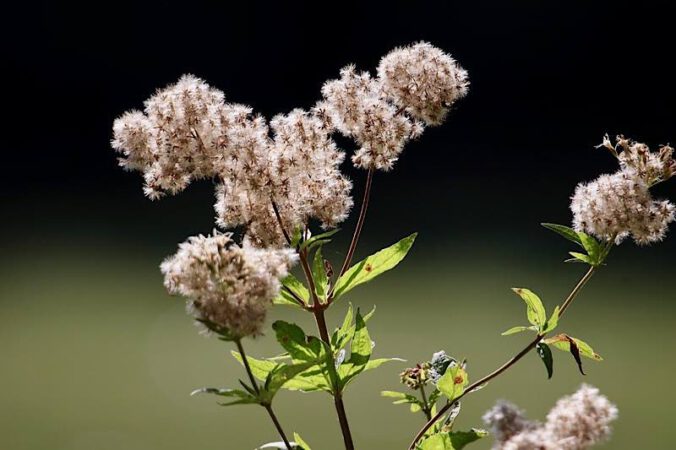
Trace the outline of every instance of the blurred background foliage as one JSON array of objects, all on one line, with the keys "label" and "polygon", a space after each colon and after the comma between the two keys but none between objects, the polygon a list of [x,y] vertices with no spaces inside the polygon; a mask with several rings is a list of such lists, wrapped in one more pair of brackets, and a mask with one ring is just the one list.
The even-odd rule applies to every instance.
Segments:
[{"label": "blurred background foliage", "polygon": [[[471,90],[442,127],[430,130],[407,148],[392,174],[377,174],[360,256],[368,254],[416,230],[421,233],[409,257],[394,271],[355,291],[329,311],[330,325],[339,323],[349,301],[364,309],[379,305],[369,329],[376,342],[375,356],[399,356],[413,364],[442,349],[455,356],[468,358],[470,378],[478,378],[520,349],[526,336],[500,337],[500,332],[523,321],[523,303],[508,288],[526,286],[539,293],[549,310],[562,301],[585,267],[562,264],[569,244],[537,225],[542,221],[569,223],[568,199],[576,183],[615,169],[612,159],[594,147],[605,133],[624,133],[655,146],[676,137],[671,43],[673,19],[666,2],[642,2],[640,6],[614,3],[527,2],[333,3],[329,14],[323,5],[193,2],[188,6],[166,2],[77,4],[62,2],[38,2],[12,14],[2,52],[10,80],[6,94],[12,111],[2,145],[4,161],[0,187],[3,214],[0,269],[0,448],[15,450],[248,449],[277,438],[260,407],[221,408],[209,397],[190,398],[189,391],[202,386],[234,387],[243,375],[227,344],[200,337],[184,313],[182,300],[166,295],[157,265],[187,236],[213,229],[213,196],[209,182],[198,183],[179,196],[154,203],[142,197],[140,176],[120,171],[108,143],[113,117],[140,104],[155,89],[190,71],[223,89],[232,101],[245,102],[267,115],[313,105],[322,82],[349,61],[373,70],[380,56],[396,45],[424,38],[452,53],[470,73]],[[606,360],[600,363],[585,361],[588,375],[582,378],[569,355],[556,352],[554,379],[550,380],[534,354],[465,402],[458,426],[481,426],[480,415],[500,397],[526,407],[529,416],[542,418],[558,397],[571,392],[583,381],[596,385],[621,408],[611,449],[670,449],[676,437],[672,422],[675,329],[674,254],[676,239],[673,231],[664,243],[646,249],[624,243],[580,296],[559,328],[588,341]],[[346,403],[358,447],[370,450],[403,448],[423,422],[378,395],[381,389],[398,389],[398,374],[407,364],[392,363],[359,378],[347,393]],[[338,449],[341,441],[328,395],[284,393],[275,401],[284,424],[320,450]],[[252,355],[271,356],[279,351],[271,334],[249,344]],[[337,264],[352,227],[352,220],[324,254]],[[298,320],[295,312],[275,307],[270,319]],[[346,167],[360,196],[365,173]],[[660,195],[676,199],[674,183],[659,188]],[[473,448],[489,449],[489,439]]]}]

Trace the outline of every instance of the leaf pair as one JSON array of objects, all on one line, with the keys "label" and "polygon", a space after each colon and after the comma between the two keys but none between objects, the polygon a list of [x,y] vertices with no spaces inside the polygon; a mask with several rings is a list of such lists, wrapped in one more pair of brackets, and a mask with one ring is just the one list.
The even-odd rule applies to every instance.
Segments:
[{"label": "leaf pair", "polygon": [[595,238],[583,232],[579,232],[569,227],[562,225],[550,223],[542,223],[541,225],[550,230],[562,236],[568,240],[578,245],[584,249],[587,253],[573,252],[568,252],[573,258],[566,260],[566,262],[582,262],[590,265],[596,267],[601,265],[605,259],[608,253],[609,248],[604,248]]},{"label": "leaf pair", "polygon": [[571,353],[575,360],[582,375],[585,375],[582,364],[581,356],[597,361],[602,361],[603,359],[600,355],[595,352],[590,345],[580,339],[574,338],[566,334],[560,334],[544,340],[539,345],[546,347],[551,345],[560,350]]},{"label": "leaf pair", "polygon": [[556,306],[550,318],[548,320],[545,308],[540,298],[534,293],[528,289],[524,288],[512,288],[513,291],[523,299],[526,304],[527,310],[527,318],[532,326],[520,326],[514,327],[502,333],[502,335],[509,335],[528,330],[534,331],[540,334],[545,334],[555,329],[558,324],[560,306]]}]

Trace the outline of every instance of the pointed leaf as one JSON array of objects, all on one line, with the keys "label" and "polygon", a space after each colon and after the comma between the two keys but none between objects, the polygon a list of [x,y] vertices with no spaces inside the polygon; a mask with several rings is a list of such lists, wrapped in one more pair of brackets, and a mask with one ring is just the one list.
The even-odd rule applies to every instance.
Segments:
[{"label": "pointed leaf", "polygon": [[328,284],[328,280],[327,275],[325,269],[324,260],[322,254],[322,247],[320,246],[315,253],[315,254],[311,270],[312,270],[312,276],[314,281],[317,294],[320,298],[325,298],[327,288]]},{"label": "pointed leaf", "polygon": [[509,329],[502,333],[500,334],[503,336],[511,335],[514,334],[528,330],[532,330],[537,331],[537,328],[533,329],[535,328],[531,326],[517,326]]},{"label": "pointed leaf", "polygon": [[546,312],[541,300],[537,295],[528,289],[522,288],[513,288],[512,290],[523,299],[527,306],[527,316],[530,323],[540,328],[546,323]]},{"label": "pointed leaf", "polygon": [[311,248],[322,240],[322,244],[330,242],[330,237],[337,233],[341,229],[335,229],[311,237],[311,238],[305,241],[300,245],[299,250],[305,249],[306,247]]},{"label": "pointed leaf", "polygon": [[276,334],[277,339],[281,346],[287,351],[294,361],[317,361],[321,352],[321,346],[317,339],[311,339],[307,337],[302,329],[298,325],[279,320],[273,323],[272,327]]},{"label": "pointed leaf", "polygon": [[538,343],[536,348],[538,355],[543,362],[546,368],[548,376],[548,379],[551,379],[553,375],[553,358],[551,350],[547,344],[540,342],[542,343]]},{"label": "pointed leaf", "polygon": [[334,298],[337,299],[355,287],[371,280],[381,274],[395,267],[398,263],[402,261],[411,248],[418,233],[414,233],[391,246],[379,251],[356,264],[344,273],[336,282],[334,293]]},{"label": "pointed leaf", "polygon": [[298,447],[298,450],[311,450],[310,446],[297,434],[299,433],[294,433],[294,438],[295,442]]},{"label": "pointed leaf", "polygon": [[579,235],[575,230],[569,227],[562,225],[550,223],[542,223],[541,225],[546,228],[562,236],[568,240],[577,244],[584,247]]},{"label": "pointed leaf", "polygon": [[548,333],[552,331],[557,327],[559,318],[560,310],[559,306],[557,305],[554,310],[554,311],[543,328],[542,333]]},{"label": "pointed leaf", "polygon": [[[268,374],[279,364],[273,361],[260,360],[247,356],[247,360],[251,368],[253,375],[258,379],[262,381],[266,381]],[[242,358],[239,352],[235,351],[230,352],[236,360],[243,364]]]}]

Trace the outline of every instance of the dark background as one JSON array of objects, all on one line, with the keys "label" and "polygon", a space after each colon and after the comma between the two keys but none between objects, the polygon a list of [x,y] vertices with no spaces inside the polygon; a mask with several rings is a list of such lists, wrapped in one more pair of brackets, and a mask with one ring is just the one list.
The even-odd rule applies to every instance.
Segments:
[{"label": "dark background", "polygon": [[[604,135],[621,133],[655,147],[676,140],[674,54],[674,16],[667,2],[474,1],[456,2],[290,2],[145,2],[37,3],[5,9],[2,30],[3,98],[1,262],[0,333],[8,362],[4,385],[18,386],[2,402],[4,449],[118,449],[185,448],[200,439],[201,448],[223,448],[224,423],[258,424],[263,416],[214,409],[211,402],[183,398],[191,388],[210,380],[235,379],[236,366],[212,360],[223,348],[195,336],[177,301],[167,300],[156,265],[188,235],[212,230],[214,197],[209,182],[194,183],[185,193],[153,203],[143,197],[140,174],[121,171],[109,143],[114,119],[187,71],[225,91],[227,100],[249,104],[268,118],[296,107],[310,108],[319,98],[321,85],[349,63],[373,72],[381,56],[394,47],[424,39],[452,54],[470,74],[470,94],[456,105],[445,124],[427,131],[406,149],[392,173],[377,173],[361,254],[383,246],[415,230],[421,233],[408,267],[373,289],[363,306],[379,301],[381,351],[419,361],[440,348],[467,353],[483,374],[516,349],[517,342],[500,340],[497,331],[518,324],[522,311],[506,289],[515,284],[533,285],[548,293],[551,308],[577,278],[580,268],[560,265],[568,247],[539,227],[539,221],[569,223],[568,199],[577,183],[614,170],[617,164],[604,151],[594,149]],[[658,386],[669,383],[676,337],[673,280],[676,240],[672,234],[662,244],[643,249],[626,242],[612,256],[613,271],[590,288],[590,309],[568,318],[608,359],[588,377],[618,402],[623,415],[612,448],[668,448],[676,436],[669,423],[674,395]],[[386,369],[359,387],[352,404],[363,448],[402,448],[419,423],[376,396],[385,379],[395,388],[399,367]],[[479,414],[501,395],[520,402],[541,416],[558,396],[574,389],[581,379],[562,356],[560,378],[546,384],[537,361],[499,383],[474,406],[468,406],[465,426],[480,426]],[[324,399],[305,396],[317,427],[313,434],[296,419],[296,426],[323,450],[337,448],[331,413]],[[267,425],[248,436],[231,436],[233,448],[248,448],[275,437]],[[642,392],[626,388],[626,379],[639,364],[638,384],[653,386]],[[359,197],[365,174],[345,164]],[[290,395],[282,400],[281,410],[294,414],[298,399]],[[358,423],[382,406],[381,425]],[[676,200],[675,183],[658,187],[658,195]],[[257,342],[261,354],[275,352],[273,342]],[[336,258],[342,253],[343,236],[329,255]],[[36,384],[46,390],[33,395]]]}]

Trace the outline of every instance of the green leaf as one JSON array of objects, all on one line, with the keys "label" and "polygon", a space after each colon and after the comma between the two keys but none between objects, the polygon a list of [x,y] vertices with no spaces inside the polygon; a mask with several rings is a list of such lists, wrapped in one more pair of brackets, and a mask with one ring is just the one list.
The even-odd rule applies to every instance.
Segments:
[{"label": "green leaf", "polygon": [[346,271],[336,282],[334,294],[334,298],[337,299],[357,286],[373,279],[379,275],[395,267],[398,263],[402,261],[411,248],[418,233],[414,233],[391,246],[379,251],[356,264]]},{"label": "green leaf", "polygon": [[385,397],[396,399],[392,403],[396,405],[401,404],[409,404],[416,405],[421,408],[422,402],[418,398],[413,395],[395,391],[382,391],[381,394],[384,398]]},{"label": "green leaf", "polygon": [[546,228],[562,236],[568,240],[577,244],[584,247],[579,235],[575,230],[569,227],[562,225],[550,223],[542,223],[541,225]]},{"label": "green leaf", "polygon": [[517,326],[509,329],[502,333],[500,335],[505,336],[510,335],[529,330],[537,331],[537,327],[529,326]]},{"label": "green leaf", "polygon": [[565,334],[560,334],[551,338],[545,339],[544,342],[555,347],[560,350],[568,352],[570,351],[570,341],[574,342],[578,348],[581,356],[598,361],[602,361],[603,359],[600,355],[595,352],[590,345],[580,339],[569,336]]},{"label": "green leaf", "polygon": [[458,364],[452,364],[447,369],[443,376],[437,381],[437,388],[447,397],[450,402],[457,398],[463,393],[465,388],[468,384],[468,376],[466,371]]},{"label": "green leaf", "polygon": [[593,237],[582,232],[578,232],[581,241],[583,246],[587,252],[590,258],[593,263],[592,265],[599,265],[601,261],[602,248],[598,241]]},{"label": "green leaf", "polygon": [[300,242],[302,238],[302,231],[300,226],[296,226],[292,235],[291,240],[290,247],[292,248],[296,248]]},{"label": "green leaf", "polygon": [[596,353],[594,351],[587,343],[579,339],[563,334],[558,335],[543,341],[544,343],[549,344],[560,350],[570,352],[577,364],[580,372],[585,375],[582,365],[581,356],[583,356],[597,361],[601,361],[602,357]]},{"label": "green leaf", "polygon": [[299,307],[301,306],[287,289],[293,292],[307,304],[309,301],[310,296],[309,292],[302,282],[293,275],[290,274],[282,280],[282,284],[286,289],[282,288],[279,295],[273,300],[273,304]]},{"label": "green leaf", "polygon": [[[266,380],[269,373],[276,368],[279,364],[273,361],[260,360],[247,356],[247,360],[251,368],[254,377],[262,381]],[[243,365],[243,361],[240,353],[236,351],[232,351],[231,353],[235,359]]]},{"label": "green leaf", "polygon": [[527,316],[530,323],[536,326],[541,330],[546,321],[546,312],[541,300],[537,295],[528,289],[522,288],[513,288],[512,290],[524,300],[527,306]]},{"label": "green leaf", "polygon": [[332,348],[337,351],[345,347],[354,334],[354,328],[356,328],[352,325],[353,315],[353,307],[351,302],[348,307],[348,310],[344,319],[342,326],[334,331],[332,335],[331,340]]},{"label": "green leaf", "polygon": [[272,327],[276,334],[277,339],[280,344],[289,354],[294,362],[317,362],[320,358],[322,352],[321,344],[317,338],[307,337],[301,328],[298,325],[279,320],[273,323]]},{"label": "green leaf", "polygon": [[461,450],[467,445],[489,435],[485,430],[473,429],[466,432],[443,432],[432,435],[421,442],[416,448],[418,450]]},{"label": "green leaf", "polygon": [[312,236],[311,238],[305,241],[300,245],[299,250],[304,250],[307,246],[308,250],[316,245],[322,245],[330,242],[330,237],[337,233],[341,229],[335,229],[316,235]]},{"label": "green leaf", "polygon": [[205,393],[212,394],[222,397],[234,398],[237,400],[225,403],[218,403],[222,406],[228,406],[240,404],[254,404],[258,403],[258,399],[254,396],[244,391],[235,389],[204,388],[203,388],[192,391],[190,395],[192,396]]},{"label": "green leaf", "polygon": [[351,342],[351,352],[349,360],[345,364],[340,366],[338,372],[341,379],[341,387],[343,387],[353,378],[366,369],[372,353],[372,342],[367,329],[365,321],[358,309],[356,316],[354,337]]},{"label": "green leaf", "polygon": [[311,450],[310,446],[296,433],[294,431],[294,441],[298,448],[298,450]]},{"label": "green leaf", "polygon": [[321,298],[325,298],[326,293],[328,285],[328,280],[327,275],[325,269],[324,260],[322,254],[322,247],[320,246],[315,253],[315,254],[311,270],[312,270],[312,275],[314,282],[317,295]]},{"label": "green leaf", "polygon": [[264,387],[269,395],[267,399],[271,400],[281,387],[298,375],[316,364],[313,362],[307,362],[305,363],[286,365],[281,365],[270,372],[266,380]]},{"label": "green leaf", "polygon": [[332,392],[331,384],[325,370],[318,367],[316,367],[301,373],[285,383],[282,387],[287,390],[293,391],[310,392],[321,391]]},{"label": "green leaf", "polygon": [[543,328],[542,333],[548,333],[554,330],[558,325],[560,310],[559,306],[557,305],[554,310],[554,311],[548,320]]},{"label": "green leaf", "polygon": [[589,255],[577,252],[569,252],[569,254],[574,257],[565,261],[568,262],[582,262],[591,265],[595,265],[594,261]]},{"label": "green leaf", "polygon": [[543,362],[546,368],[548,376],[548,379],[551,379],[553,375],[553,358],[551,350],[547,344],[541,342],[538,343],[536,348],[538,355]]}]

